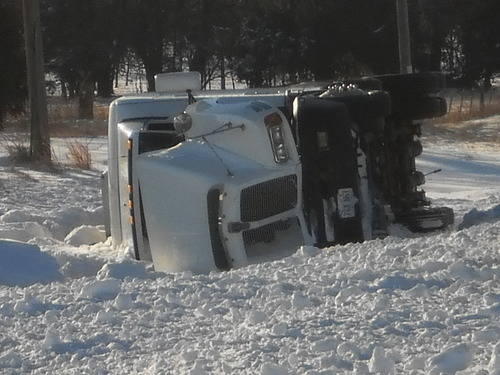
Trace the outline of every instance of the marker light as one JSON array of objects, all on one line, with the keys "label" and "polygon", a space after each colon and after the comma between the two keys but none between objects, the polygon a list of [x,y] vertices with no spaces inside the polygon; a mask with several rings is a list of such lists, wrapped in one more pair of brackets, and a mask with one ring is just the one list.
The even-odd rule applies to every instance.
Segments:
[{"label": "marker light", "polygon": [[268,130],[270,138],[273,151],[274,157],[276,163],[283,163],[287,161],[289,157],[285,142],[282,125],[283,125],[281,117],[278,113],[275,112],[265,117],[264,122]]}]

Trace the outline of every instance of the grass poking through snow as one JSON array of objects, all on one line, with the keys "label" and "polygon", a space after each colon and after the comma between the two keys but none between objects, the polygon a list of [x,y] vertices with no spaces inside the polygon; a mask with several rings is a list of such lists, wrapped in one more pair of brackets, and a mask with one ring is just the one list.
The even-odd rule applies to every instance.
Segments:
[{"label": "grass poking through snow", "polygon": [[87,170],[91,169],[92,160],[88,142],[84,143],[77,140],[71,140],[73,141],[68,141],[67,146],[68,149],[67,156],[69,160],[69,164],[77,168]]}]

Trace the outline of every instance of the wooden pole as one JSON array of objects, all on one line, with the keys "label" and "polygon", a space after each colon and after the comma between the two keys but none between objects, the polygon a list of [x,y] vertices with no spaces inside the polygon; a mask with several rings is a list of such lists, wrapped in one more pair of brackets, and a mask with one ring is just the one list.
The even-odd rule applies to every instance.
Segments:
[{"label": "wooden pole", "polygon": [[221,53],[220,61],[220,65],[221,83],[221,90],[225,90],[226,88],[226,78],[225,61],[225,57],[224,53]]},{"label": "wooden pole", "polygon": [[30,112],[31,124],[30,149],[31,159],[35,161],[50,163],[51,157],[50,138],[48,130],[48,118],[45,87],[45,77],[43,57],[43,47],[40,22],[39,5],[39,0],[22,0],[23,8],[25,47],[27,70],[27,80],[29,91]]},{"label": "wooden pole", "polygon": [[412,73],[413,71],[411,60],[411,52],[410,33],[409,26],[408,7],[407,0],[396,0],[398,33],[399,49],[400,69],[400,73]]}]

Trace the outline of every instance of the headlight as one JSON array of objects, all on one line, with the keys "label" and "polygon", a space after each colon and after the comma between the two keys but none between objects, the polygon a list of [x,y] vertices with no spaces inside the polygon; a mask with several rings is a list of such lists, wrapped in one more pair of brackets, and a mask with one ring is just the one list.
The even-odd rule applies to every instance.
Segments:
[{"label": "headlight", "polygon": [[192,119],[190,115],[185,113],[182,113],[174,117],[174,122],[173,120],[175,130],[179,133],[181,134],[186,132],[189,131],[192,126]]},{"label": "headlight", "polygon": [[286,162],[289,158],[288,152],[286,147],[285,140],[282,127],[283,125],[281,117],[278,113],[275,112],[265,117],[264,122],[268,130],[270,138],[275,161],[278,163],[282,163]]}]

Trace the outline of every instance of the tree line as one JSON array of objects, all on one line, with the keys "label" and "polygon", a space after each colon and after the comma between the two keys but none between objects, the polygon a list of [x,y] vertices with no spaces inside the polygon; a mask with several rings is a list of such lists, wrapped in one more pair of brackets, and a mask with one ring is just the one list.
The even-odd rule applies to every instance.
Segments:
[{"label": "tree line", "polygon": [[[395,0],[78,0],[41,0],[42,29],[44,40],[46,71],[54,77],[63,95],[79,101],[81,118],[91,117],[94,94],[105,97],[113,95],[113,83],[132,66],[144,71],[148,90],[154,90],[154,75],[163,71],[197,70],[201,73],[204,88],[217,78],[224,89],[228,76],[252,87],[284,85],[306,80],[340,79],[344,77],[397,72],[398,68],[396,13]],[[487,88],[494,73],[500,70],[500,2],[496,0],[409,0],[413,63],[416,71],[445,70],[457,84],[466,85],[481,84]],[[26,93],[21,9],[17,0],[3,0],[0,4],[0,76],[0,121],[6,113],[23,110]]]}]

